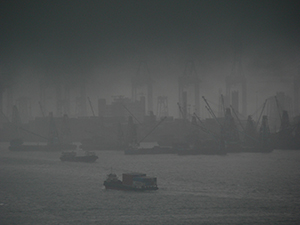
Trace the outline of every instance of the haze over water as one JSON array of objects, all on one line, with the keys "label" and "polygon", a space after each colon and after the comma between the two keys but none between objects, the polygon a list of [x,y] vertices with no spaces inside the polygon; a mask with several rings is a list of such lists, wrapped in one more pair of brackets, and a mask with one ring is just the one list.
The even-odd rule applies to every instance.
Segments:
[{"label": "haze over water", "polygon": [[[293,80],[300,80],[299,58],[300,44],[299,1],[275,0],[148,0],[71,0],[32,1],[16,0],[0,2],[0,108],[3,112],[0,117],[0,128],[12,115],[11,106],[27,98],[32,120],[43,113],[39,104],[43,96],[47,103],[45,115],[52,111],[56,114],[58,99],[56,89],[57,85],[67,85],[70,89],[70,117],[78,117],[75,111],[76,99],[80,94],[80,85],[86,83],[86,95],[96,109],[98,98],[106,98],[108,103],[116,96],[131,97],[131,79],[136,76],[140,62],[146,62],[153,85],[154,113],[156,110],[156,96],[168,96],[170,116],[178,117],[178,78],[184,75],[184,69],[187,62],[193,61],[200,80],[200,95],[208,99],[214,111],[217,112],[220,94],[225,94],[225,78],[232,74],[236,54],[240,56],[244,76],[247,80],[247,100],[248,114],[257,113],[253,118],[257,120],[259,108],[267,98],[281,91],[293,99]],[[0,143],[0,225],[63,224],[164,224],[300,224],[300,151],[284,151],[276,150],[269,154],[229,154],[225,156],[124,155],[123,151],[96,151],[99,158],[94,164],[74,163],[64,163],[59,160],[60,153],[32,152],[14,152],[7,149],[9,143]],[[158,191],[141,193],[104,190],[103,182],[112,169],[119,177],[124,172],[141,172],[158,178]],[[201,99],[199,116],[203,119],[209,115]],[[146,95],[146,90],[141,88],[137,91],[139,96]],[[45,85],[45,97],[41,93],[41,83]],[[194,97],[190,89],[187,95],[188,101]],[[87,118],[93,114],[87,106]],[[191,110],[194,103],[188,102]]]},{"label": "haze over water", "polygon": [[[21,153],[8,151],[2,143],[0,154],[0,224],[128,224],[254,224],[299,224],[300,218],[300,183],[299,179],[300,163],[300,151],[284,151],[276,150],[269,154],[229,154],[225,156],[200,156],[154,155],[144,155],[128,156],[121,152],[101,151],[96,154],[100,157],[94,164],[60,162],[59,157],[60,153],[30,152]],[[150,176],[157,176],[159,191],[141,193],[112,190],[105,190],[102,183],[111,170],[119,176],[124,172],[143,172]]]}]

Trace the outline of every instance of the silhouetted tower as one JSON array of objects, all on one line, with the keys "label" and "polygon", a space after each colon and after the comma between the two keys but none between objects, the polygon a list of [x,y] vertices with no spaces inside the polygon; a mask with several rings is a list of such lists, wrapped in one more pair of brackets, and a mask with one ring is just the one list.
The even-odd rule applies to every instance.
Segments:
[{"label": "silhouetted tower", "polygon": [[[9,97],[12,85],[13,85],[12,75],[11,71],[7,70],[3,70],[2,66],[0,69],[0,116],[1,114],[0,118],[1,118],[3,111],[4,104],[3,101],[4,92],[7,92],[8,101],[9,103]],[[11,104],[8,110],[9,111],[11,111],[12,107],[12,105]],[[6,115],[9,116],[11,115]]]},{"label": "silhouetted tower", "polygon": [[226,108],[225,113],[224,123],[222,127],[221,128],[221,133],[224,138],[224,140],[231,142],[234,141],[239,141],[239,136],[235,122],[233,116],[232,116],[230,108]]},{"label": "silhouetted tower", "polygon": [[12,110],[12,124],[14,124],[16,126],[21,126],[21,118],[19,112],[19,111],[16,105],[13,105]]},{"label": "silhouetted tower", "polygon": [[288,112],[285,110],[283,110],[282,115],[281,123],[280,128],[282,130],[289,128],[290,124]]},{"label": "silhouetted tower", "polygon": [[127,141],[128,145],[132,147],[136,147],[136,146],[138,143],[137,137],[138,139],[137,132],[137,125],[133,123],[133,118],[134,117],[130,116],[128,118],[128,126]]},{"label": "silhouetted tower", "polygon": [[16,99],[16,104],[19,111],[20,116],[22,121],[24,122],[28,122],[29,118],[30,120],[32,116],[31,111],[31,99],[23,96],[24,97],[18,97],[20,98]]},{"label": "silhouetted tower", "polygon": [[218,112],[218,117],[223,117],[225,114],[225,102],[224,97],[222,93],[222,89],[219,89],[219,97]]},{"label": "silhouetted tower", "polygon": [[[67,81],[62,82],[60,79],[49,79],[49,77],[43,77],[39,82],[39,90],[40,88],[39,97],[39,104],[41,116],[46,117],[44,116],[48,114],[48,110],[54,107],[55,107],[55,115],[58,116],[62,116],[65,114],[70,114],[70,89],[69,84],[67,84],[66,85]],[[53,99],[52,101],[50,100]]]},{"label": "silhouetted tower", "polygon": [[299,107],[300,103],[299,96],[300,80],[300,66],[298,66],[298,74],[294,75],[293,88],[294,94],[294,114],[295,116],[299,115]]},{"label": "silhouetted tower", "polygon": [[268,118],[265,114],[262,119],[262,123],[259,131],[259,137],[260,143],[264,146],[266,146],[268,143],[270,136],[270,130],[268,122]]},{"label": "silhouetted tower", "polygon": [[132,84],[132,100],[135,101],[138,99],[138,95],[137,90],[142,87],[145,86],[147,87],[147,111],[153,111],[153,82],[150,76],[150,74],[148,66],[146,62],[145,61],[141,61],[140,63],[135,77],[133,77],[131,82]]},{"label": "silhouetted tower", "polygon": [[16,105],[13,105],[12,110],[12,121],[11,119],[12,124],[14,127],[14,135],[19,138],[20,136],[20,129],[19,129],[22,123],[20,115],[18,109]]},{"label": "silhouetted tower", "polygon": [[53,114],[51,111],[49,114],[49,127],[48,144],[51,145],[58,144],[60,142],[58,134],[58,132],[54,119]]},{"label": "silhouetted tower", "polygon": [[117,137],[118,145],[120,146],[124,146],[125,142],[124,144],[125,141],[124,138],[124,134],[123,130],[122,125],[119,121],[117,124]]},{"label": "silhouetted tower", "polygon": [[64,114],[68,114],[69,116],[70,112],[70,86],[67,84],[65,84],[64,87],[64,97],[62,101],[63,101],[63,112]]},{"label": "silhouetted tower", "polygon": [[78,116],[86,116],[87,112],[87,107],[86,100],[87,102],[86,90],[86,86],[85,82],[81,82],[79,85],[79,97],[76,98],[76,111]]},{"label": "silhouetted tower", "polygon": [[47,107],[46,98],[46,89],[48,88],[49,82],[47,82],[45,78],[44,79],[40,79],[39,84],[39,100],[40,110],[41,116],[43,116],[44,117],[47,112],[46,105]]},{"label": "silhouetted tower", "polygon": [[3,95],[5,88],[4,86],[0,84],[0,111],[3,112]]},{"label": "silhouetted tower", "polygon": [[56,114],[57,116],[61,116],[64,114],[69,114],[70,112],[70,89],[68,85],[65,85],[59,82],[55,85],[56,91]]},{"label": "silhouetted tower", "polygon": [[246,79],[243,72],[241,56],[241,43],[236,42],[235,44],[234,55],[234,59],[231,73],[228,77],[227,75],[225,82],[226,82],[226,107],[230,106],[228,105],[233,105],[233,102],[237,105],[232,107],[238,112],[240,111],[239,109],[234,107],[239,107],[239,104],[237,104],[236,103],[236,99],[239,99],[239,92],[235,92],[232,96],[232,88],[237,87],[235,86],[239,85],[241,86],[242,96],[242,113],[245,117],[247,114],[247,86]]},{"label": "silhouetted tower", "polygon": [[293,135],[294,129],[290,126],[290,122],[288,113],[285,109],[284,111],[283,109],[282,114],[280,128],[278,134],[279,134],[278,138],[283,142],[290,142]]},{"label": "silhouetted tower", "polygon": [[[179,96],[179,102],[180,106],[184,106],[185,102],[185,94],[184,94],[190,86],[194,86],[194,93],[195,109],[195,113],[199,115],[200,109],[200,103],[199,88],[200,80],[198,77],[195,66],[193,61],[188,61],[186,64],[183,75],[178,78]],[[178,115],[183,116],[181,112],[178,113],[180,114]]]},{"label": "silhouetted tower", "polygon": [[187,93],[188,92],[184,91],[182,93],[182,117],[183,119],[187,119]]},{"label": "silhouetted tower", "polygon": [[257,135],[255,123],[251,116],[249,114],[245,128],[245,143],[250,146],[255,144],[256,142]]},{"label": "silhouetted tower", "polygon": [[11,86],[7,88],[6,91],[6,116],[9,118],[11,118],[12,114],[13,102],[13,89]]},{"label": "silhouetted tower", "polygon": [[239,92],[237,91],[232,91],[231,96],[232,94],[232,104],[231,104],[235,111],[238,112],[239,112]]},{"label": "silhouetted tower", "polygon": [[62,91],[61,84],[56,84],[56,88],[55,86],[56,92],[56,115],[58,116],[62,115]]},{"label": "silhouetted tower", "polygon": [[67,114],[64,114],[63,116],[61,130],[61,141],[64,143],[68,143],[71,135],[70,120]]},{"label": "silhouetted tower", "polygon": [[157,101],[157,115],[158,117],[162,117],[169,116],[168,111],[168,100],[167,96],[158,96]]}]

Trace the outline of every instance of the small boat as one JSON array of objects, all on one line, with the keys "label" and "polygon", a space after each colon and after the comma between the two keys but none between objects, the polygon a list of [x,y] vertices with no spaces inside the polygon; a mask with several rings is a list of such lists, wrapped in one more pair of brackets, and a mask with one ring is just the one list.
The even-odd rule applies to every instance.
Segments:
[{"label": "small boat", "polygon": [[95,162],[98,158],[98,156],[93,152],[86,151],[85,154],[86,155],[77,155],[77,153],[73,151],[69,152],[62,152],[60,159],[63,163],[64,161],[75,162],[86,162],[90,163]]},{"label": "small boat", "polygon": [[149,177],[145,175],[147,174],[141,173],[123,173],[122,176],[122,181],[118,179],[117,175],[113,173],[109,173],[111,174],[108,174],[106,179],[103,184],[107,190],[108,189],[122,190],[129,191],[141,191],[154,190],[158,190],[157,183],[157,178],[155,177]]}]

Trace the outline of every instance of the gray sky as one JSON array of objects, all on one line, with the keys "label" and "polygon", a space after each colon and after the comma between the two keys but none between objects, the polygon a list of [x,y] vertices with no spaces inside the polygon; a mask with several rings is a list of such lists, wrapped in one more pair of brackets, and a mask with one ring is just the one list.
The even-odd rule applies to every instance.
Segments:
[{"label": "gray sky", "polygon": [[[242,51],[245,73],[250,78],[262,78],[280,80],[284,76],[292,76],[296,71],[297,63],[299,63],[300,32],[299,5],[298,1],[262,0],[243,1],[237,0],[208,0],[204,1],[200,0],[191,1],[185,0],[140,1],[62,0],[43,1],[39,0],[23,1],[2,1],[1,8],[0,66],[6,75],[1,74],[1,79],[14,78],[18,83],[19,77],[28,76],[35,78],[46,77],[50,80],[54,80],[58,77],[75,83],[83,78],[94,85],[94,89],[103,90],[103,94],[112,95],[117,92],[130,94],[130,79],[136,73],[138,65],[141,60],[147,61],[151,75],[158,82],[157,89],[165,90],[163,83],[177,85],[177,78],[182,75],[187,60],[194,60],[200,77],[203,83],[202,89],[210,89],[214,82],[222,83],[225,76],[230,74],[230,66],[233,61],[234,46],[238,43],[242,43]],[[94,97],[101,97],[102,92],[98,91]],[[177,86],[172,88],[177,98]]]}]

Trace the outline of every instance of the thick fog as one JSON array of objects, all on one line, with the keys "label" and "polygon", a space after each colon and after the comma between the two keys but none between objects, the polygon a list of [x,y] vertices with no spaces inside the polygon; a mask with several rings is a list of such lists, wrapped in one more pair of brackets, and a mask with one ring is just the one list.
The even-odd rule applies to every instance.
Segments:
[{"label": "thick fog", "polygon": [[[298,75],[300,36],[299,4],[294,1],[199,1],[91,1],[61,1],[8,1],[1,3],[1,48],[0,57],[2,91],[5,95],[8,87],[12,87],[14,100],[25,96],[30,98],[34,117],[39,114],[39,82],[43,81],[50,85],[57,83],[68,84],[75,90],[82,81],[86,83],[87,95],[96,107],[98,98],[106,98],[108,102],[112,101],[112,96],[122,95],[131,98],[131,79],[136,76],[140,63],[145,61],[150,75],[153,80],[154,111],[156,111],[156,96],[167,96],[169,100],[169,110],[171,115],[178,116],[178,78],[184,75],[184,69],[188,61],[193,61],[200,80],[200,94],[218,104],[219,93],[225,94],[225,77],[231,75],[235,59],[235,54],[239,53],[242,64],[243,74],[247,78],[248,96],[248,112],[252,114],[266,98],[282,91],[293,98],[293,77]],[[55,91],[48,90],[49,99],[55,99]],[[145,90],[139,90],[139,94],[145,94]],[[200,110],[205,117],[204,108]],[[73,96],[79,94],[74,91]],[[87,113],[91,115],[90,108]],[[193,96],[189,92],[188,97]]]}]

